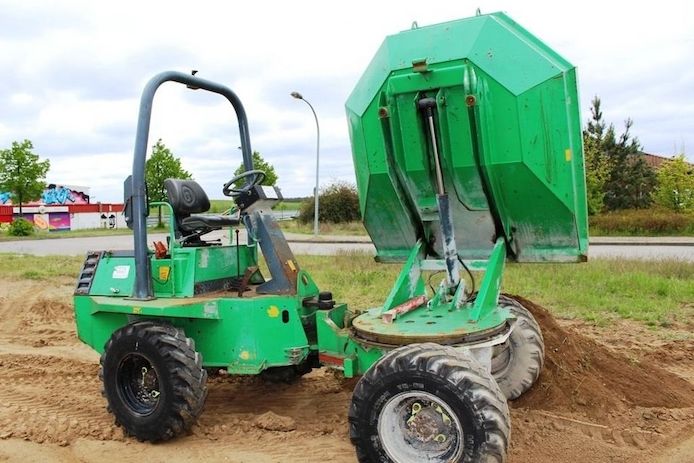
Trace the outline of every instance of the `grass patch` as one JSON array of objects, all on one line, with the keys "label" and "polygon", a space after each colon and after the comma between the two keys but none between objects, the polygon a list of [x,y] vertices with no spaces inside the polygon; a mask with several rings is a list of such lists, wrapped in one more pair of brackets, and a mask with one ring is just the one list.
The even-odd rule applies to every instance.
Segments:
[{"label": "grass patch", "polygon": [[401,265],[375,263],[372,255],[364,253],[352,253],[333,256],[314,256],[302,255],[297,257],[303,269],[308,271],[322,290],[331,290],[336,301],[346,301],[353,310],[362,310],[374,307],[382,304],[389,292],[400,270]]},{"label": "grass patch", "polygon": [[[210,214],[220,214],[235,206],[233,199],[210,199],[211,206],[209,212]],[[283,201],[272,209],[277,212],[286,211],[299,211],[302,201],[300,200],[281,200]]]},{"label": "grass patch", "polygon": [[[635,260],[596,259],[584,264],[509,264],[505,273],[503,288],[504,292],[521,295],[546,307],[560,317],[581,319],[604,326],[616,319],[629,319],[657,328],[692,322],[694,316],[694,263],[675,261],[648,262]],[[385,300],[400,270],[401,265],[376,263],[370,254],[352,253],[333,256],[298,256],[302,268],[308,270],[321,289],[332,291],[336,300],[345,301],[355,310],[362,310],[378,306]],[[76,278],[84,257],[51,256],[41,257],[13,254],[0,254],[0,278],[47,280],[58,277]]]},{"label": "grass patch", "polygon": [[606,326],[612,319],[621,318],[639,321],[651,326],[669,326],[675,323],[691,320],[694,314],[694,263],[679,261],[652,261],[605,259],[596,259],[582,265],[558,264],[513,264],[508,266],[504,282],[504,291],[522,295],[552,309],[557,314],[563,317],[582,319]]},{"label": "grass patch", "polygon": [[235,206],[234,200],[229,199],[210,199],[210,205],[211,203],[210,210],[207,212],[214,214],[220,214],[231,208]]},{"label": "grass patch", "polygon": [[[34,240],[39,239],[59,239],[85,237],[111,236],[120,235],[128,235],[132,233],[132,231],[126,228],[116,229],[87,229],[75,230],[57,231],[51,232],[42,230],[36,232],[32,235],[19,237],[15,236],[10,236],[6,234],[0,234],[0,241]],[[155,231],[159,230],[151,229]]]},{"label": "grass patch", "polygon": [[300,200],[282,200],[282,202],[278,205],[273,208],[274,211],[299,211],[301,207],[302,201]]},{"label": "grass patch", "polygon": [[[549,308],[557,315],[566,318],[576,318],[606,326],[612,320],[620,318],[638,321],[654,327],[666,327],[694,319],[694,263],[675,261],[653,262],[597,259],[584,264],[509,264],[505,273],[503,292],[521,295]],[[346,301],[355,309],[365,309],[381,305],[391,288],[400,269],[399,265],[376,264],[370,255],[344,255],[340,256],[300,256],[302,267],[308,270],[321,288],[333,291],[336,299]]]},{"label": "grass patch", "polygon": [[[354,222],[340,223],[319,223],[319,232],[323,235],[349,235],[366,236],[367,232],[363,225],[359,220]],[[298,220],[287,220],[279,222],[280,227],[284,232],[304,234],[314,234],[313,222],[305,224],[300,223]]]},{"label": "grass patch", "polygon": [[8,254],[4,253],[0,255],[0,278],[5,279],[10,278],[19,279],[46,280],[58,277],[72,277],[76,280],[81,267],[84,261],[84,256],[57,256],[43,257],[18,254]]},{"label": "grass patch", "polygon": [[689,236],[694,235],[694,212],[684,213],[676,213],[665,209],[653,208],[654,209],[631,210],[616,211],[597,215],[589,217],[590,229],[590,234],[594,236]]}]

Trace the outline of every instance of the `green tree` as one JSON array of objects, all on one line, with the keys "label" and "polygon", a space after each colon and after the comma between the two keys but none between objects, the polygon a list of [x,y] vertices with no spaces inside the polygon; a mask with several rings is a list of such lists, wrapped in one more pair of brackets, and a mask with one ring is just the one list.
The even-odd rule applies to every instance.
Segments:
[{"label": "green tree", "polygon": [[25,139],[22,143],[12,142],[11,149],[0,150],[0,192],[9,192],[16,198],[19,205],[19,213],[22,217],[22,203],[39,199],[46,186],[45,178],[50,166],[50,160],[39,161],[39,155],[32,153],[33,145],[31,141]]},{"label": "green tree", "polygon": [[592,120],[588,123],[585,136],[594,141],[595,146],[588,149],[596,149],[599,157],[604,157],[607,170],[603,187],[603,200],[606,209],[613,210],[648,207],[652,201],[652,194],[656,185],[656,176],[654,170],[648,165],[640,154],[640,144],[637,138],[632,138],[630,130],[634,122],[630,119],[625,120],[625,130],[621,135],[617,135],[613,125],[606,126],[602,118],[602,113],[600,109],[600,99],[596,95],[592,102]]},{"label": "green tree", "polygon": [[657,173],[658,185],[655,196],[656,203],[677,212],[681,212],[694,210],[694,169],[691,165],[687,163],[683,154],[665,162],[659,169]]},{"label": "green tree", "polygon": [[[266,161],[258,151],[253,151],[252,156],[254,169],[264,171],[266,175],[262,185],[272,186],[277,184],[278,177],[272,164]],[[242,173],[246,171],[244,164],[242,163],[234,172],[234,176],[240,175]],[[234,183],[238,189],[245,184],[245,180],[240,180]]]},{"label": "green tree", "polygon": [[[150,202],[161,201],[166,201],[167,197],[164,185],[164,181],[169,178],[182,179],[191,179],[191,174],[182,168],[180,159],[174,156],[172,152],[165,146],[160,138],[152,148],[152,154],[146,162],[146,166],[145,179]],[[161,206],[158,207],[158,226],[163,227]]]},{"label": "green tree", "polygon": [[[342,223],[360,220],[361,217],[358,194],[355,185],[347,182],[336,182],[322,189],[319,194],[319,222]],[[314,221],[314,197],[312,197],[302,203],[299,213],[298,221],[302,223],[309,223]]]},{"label": "green tree", "polygon": [[596,141],[590,138],[584,139],[584,150],[586,169],[586,179],[587,197],[588,213],[592,215],[600,213],[604,208],[604,188],[609,172],[607,161],[600,150]]},{"label": "green tree", "polygon": [[601,147],[602,142],[604,137],[605,125],[602,119],[602,113],[600,109],[600,101],[596,97],[593,101],[591,108],[592,119],[588,121],[587,129],[583,131],[584,154],[586,173],[586,180],[588,211],[591,215],[599,213],[603,210],[604,206],[605,186],[609,173],[609,168],[607,159]]}]

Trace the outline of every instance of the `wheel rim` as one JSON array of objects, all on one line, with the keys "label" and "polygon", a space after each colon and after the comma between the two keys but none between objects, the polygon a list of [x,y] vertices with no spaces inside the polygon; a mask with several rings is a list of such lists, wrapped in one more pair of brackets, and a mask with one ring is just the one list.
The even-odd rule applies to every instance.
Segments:
[{"label": "wheel rim", "polygon": [[159,402],[160,395],[158,374],[148,359],[140,354],[132,353],[123,358],[118,368],[116,382],[118,387],[118,391],[125,405],[134,413],[138,415],[145,416],[153,413]]},{"label": "wheel rim", "polygon": [[511,364],[512,352],[510,337],[504,343],[494,346],[491,361],[491,371],[492,375],[500,375],[504,374]]},{"label": "wheel rim", "polygon": [[462,456],[464,448],[464,433],[460,421],[446,402],[431,394],[423,391],[403,392],[392,397],[382,408],[378,422],[378,434],[383,447],[392,461],[405,463],[426,461],[431,462],[441,462],[458,461]]}]

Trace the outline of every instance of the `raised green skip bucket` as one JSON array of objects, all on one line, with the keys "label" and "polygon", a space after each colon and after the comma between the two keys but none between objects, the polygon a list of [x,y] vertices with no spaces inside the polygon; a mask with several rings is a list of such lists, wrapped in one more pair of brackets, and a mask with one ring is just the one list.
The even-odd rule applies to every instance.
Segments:
[{"label": "raised green skip bucket", "polygon": [[581,261],[586,259],[588,240],[584,168],[575,67],[501,12],[409,30],[386,38],[346,103],[361,209],[366,227],[375,245],[379,260],[404,260],[420,237],[432,253],[441,254],[433,151],[425,122],[416,104],[422,97],[436,98],[435,121],[444,185],[450,198],[455,236],[460,256],[465,259],[487,259],[497,237],[506,238],[508,259],[525,262],[548,261]]}]

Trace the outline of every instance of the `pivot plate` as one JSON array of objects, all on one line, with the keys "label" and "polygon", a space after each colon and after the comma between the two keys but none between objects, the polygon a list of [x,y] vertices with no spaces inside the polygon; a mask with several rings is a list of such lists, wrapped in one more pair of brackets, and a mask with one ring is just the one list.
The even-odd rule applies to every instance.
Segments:
[{"label": "pivot plate", "polygon": [[404,345],[413,343],[430,342],[447,345],[453,345],[483,341],[488,338],[499,335],[510,328],[510,323],[506,320],[513,317],[506,309],[500,308],[493,310],[485,317],[476,321],[470,319],[472,304],[465,304],[459,309],[451,310],[448,305],[431,308],[423,307],[398,316],[393,323],[385,323],[382,318],[380,308],[371,309],[355,318],[352,322],[352,327],[356,336],[370,342],[392,345]]}]

